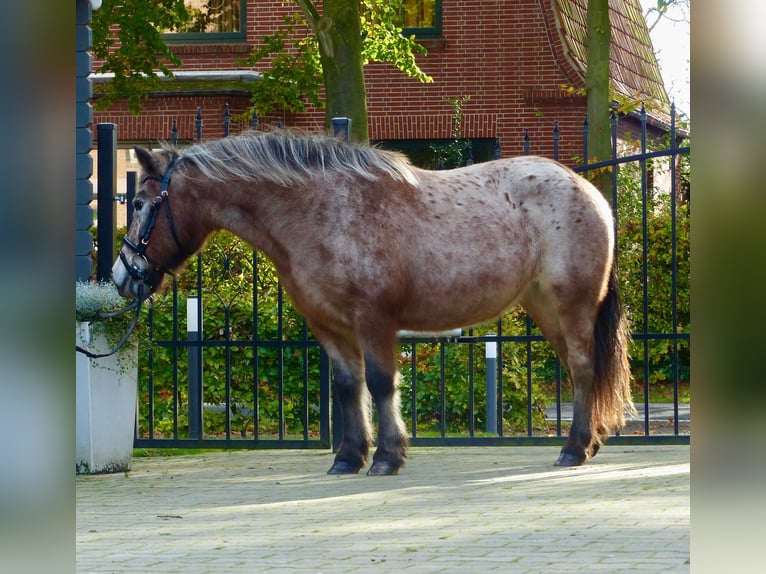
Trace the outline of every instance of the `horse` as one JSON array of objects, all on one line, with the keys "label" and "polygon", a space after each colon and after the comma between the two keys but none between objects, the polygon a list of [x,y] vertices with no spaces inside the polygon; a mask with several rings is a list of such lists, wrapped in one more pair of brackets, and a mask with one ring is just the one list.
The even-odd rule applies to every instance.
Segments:
[{"label": "horse", "polygon": [[[444,171],[420,170],[401,154],[320,134],[299,134],[278,130],[248,133],[195,144],[182,150],[165,144],[160,150],[134,149],[142,170],[133,204],[135,214],[112,270],[113,281],[123,296],[143,300],[161,287],[166,274],[176,272],[215,230],[227,229],[270,258],[287,293],[331,360],[334,391],[340,406],[343,434],[329,474],[355,474],[366,466],[371,446],[376,446],[368,475],[396,475],[407,458],[408,436],[401,414],[395,351],[399,330],[433,332],[474,325],[496,318],[509,308],[520,303],[556,351],[573,385],[573,423],[555,465],[576,467],[595,455],[608,435],[624,426],[626,412],[635,412],[631,398],[627,323],[620,300],[614,252],[614,221],[609,204],[590,182],[553,160],[532,156],[505,158]],[[377,440],[374,444],[369,409],[370,394],[378,413]]]}]

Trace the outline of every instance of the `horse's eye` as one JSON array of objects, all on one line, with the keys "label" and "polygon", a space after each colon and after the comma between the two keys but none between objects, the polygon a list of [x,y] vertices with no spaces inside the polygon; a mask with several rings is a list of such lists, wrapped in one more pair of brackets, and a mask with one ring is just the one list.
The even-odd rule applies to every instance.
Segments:
[{"label": "horse's eye", "polygon": [[133,202],[133,206],[136,211],[140,211],[142,209],[143,205],[143,200],[136,198]]}]

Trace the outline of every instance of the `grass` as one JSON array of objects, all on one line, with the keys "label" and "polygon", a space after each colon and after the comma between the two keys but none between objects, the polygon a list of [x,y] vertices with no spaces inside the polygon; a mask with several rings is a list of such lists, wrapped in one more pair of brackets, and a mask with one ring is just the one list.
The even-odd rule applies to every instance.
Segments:
[{"label": "grass", "polygon": [[170,456],[189,456],[203,454],[226,452],[233,449],[210,449],[188,448],[133,448],[133,457],[146,458]]},{"label": "grass", "polygon": [[[657,382],[649,384],[649,402],[656,403],[670,403],[674,402],[674,385],[670,382]],[[679,381],[678,389],[679,403],[684,404],[690,403],[690,385],[689,381]],[[634,401],[643,400],[644,394],[644,388],[643,381],[631,381],[631,388]],[[554,380],[553,382],[540,383],[544,393],[555,401],[556,391],[556,384]],[[571,384],[567,383],[562,383],[561,390],[561,402],[572,402]]]}]

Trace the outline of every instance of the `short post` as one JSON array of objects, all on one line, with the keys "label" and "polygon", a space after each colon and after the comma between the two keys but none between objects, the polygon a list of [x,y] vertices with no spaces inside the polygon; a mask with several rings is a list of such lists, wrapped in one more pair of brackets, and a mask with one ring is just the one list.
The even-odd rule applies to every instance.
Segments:
[{"label": "short post", "polygon": [[[486,431],[489,433],[497,434],[498,427],[497,426],[497,343],[494,341],[486,341],[485,346],[486,376]],[[495,333],[488,333],[487,336],[495,336]]]},{"label": "short post", "polygon": [[98,141],[97,148],[98,152],[97,167],[98,180],[97,191],[98,204],[97,209],[98,228],[97,233],[98,240],[97,269],[97,280],[107,282],[111,280],[111,269],[115,258],[114,247],[114,240],[116,232],[116,183],[117,175],[116,171],[117,159],[117,125],[110,123],[99,123],[97,127]]},{"label": "short post", "polygon": [[[188,350],[188,430],[189,438],[202,439],[202,345],[189,345]],[[196,296],[188,296],[187,301],[187,340],[191,342],[201,342],[202,318],[201,300]]]},{"label": "short post", "polygon": [[352,120],[347,117],[335,117],[331,119],[332,129],[333,136],[341,139],[345,141],[349,140],[351,125]]}]

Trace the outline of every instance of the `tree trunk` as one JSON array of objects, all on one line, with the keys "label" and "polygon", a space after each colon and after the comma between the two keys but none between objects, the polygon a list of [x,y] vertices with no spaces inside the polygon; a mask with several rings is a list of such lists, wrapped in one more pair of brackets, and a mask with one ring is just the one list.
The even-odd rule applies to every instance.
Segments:
[{"label": "tree trunk", "polygon": [[[589,125],[588,138],[588,163],[609,159],[611,155],[611,136],[609,108],[610,100],[610,56],[611,34],[608,0],[588,0],[586,21],[587,31],[587,67],[585,83],[587,102],[587,116]],[[591,172],[590,178],[611,203],[611,176],[607,170],[601,170],[597,173]]]},{"label": "tree trunk", "polygon": [[360,8],[358,0],[325,0],[323,4],[323,14],[317,18],[315,31],[318,39],[324,84],[326,89],[326,107],[325,124],[329,130],[331,117],[349,117],[352,121],[350,137],[356,141],[367,142],[369,138],[365,89],[361,48],[361,35]]}]

